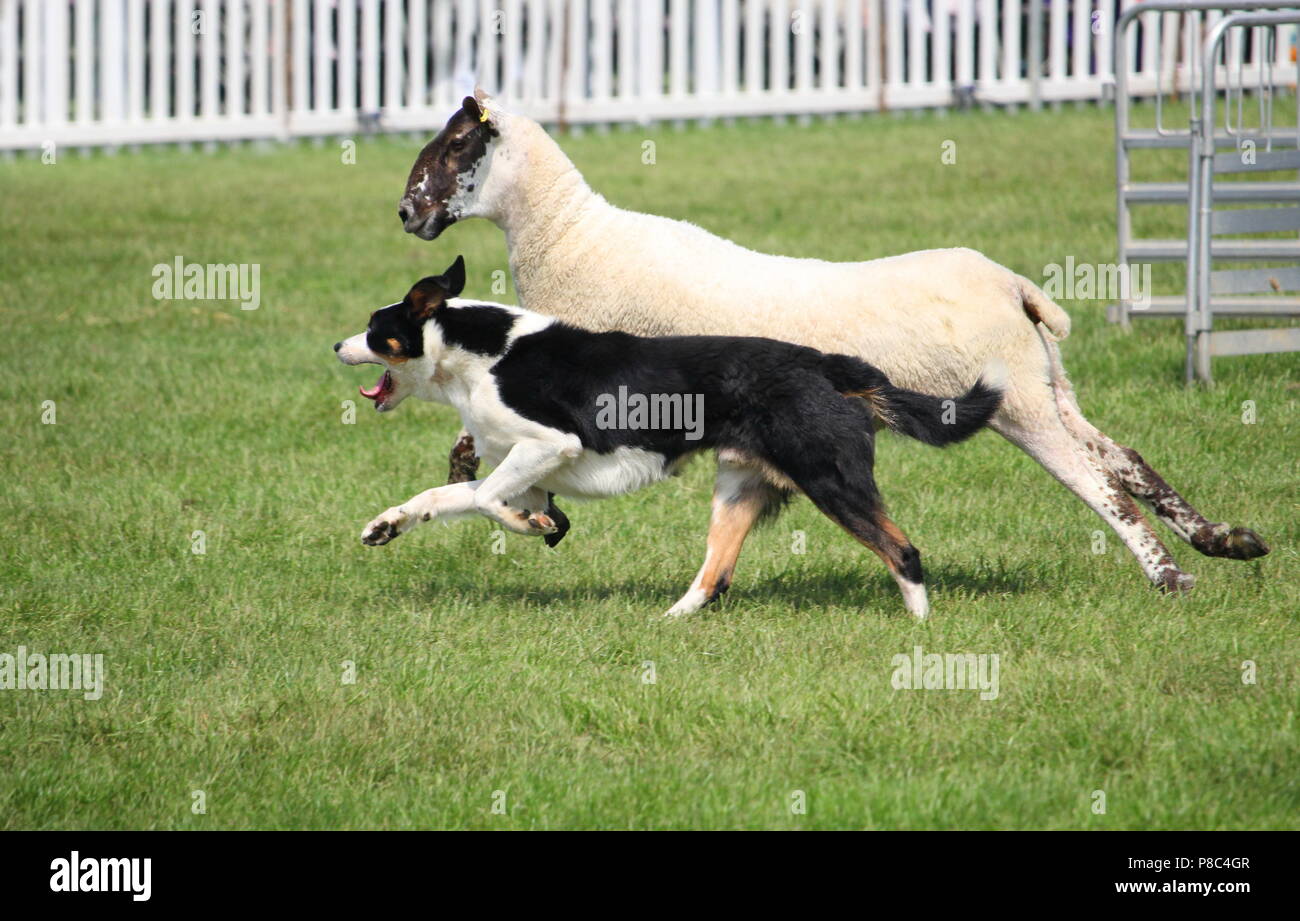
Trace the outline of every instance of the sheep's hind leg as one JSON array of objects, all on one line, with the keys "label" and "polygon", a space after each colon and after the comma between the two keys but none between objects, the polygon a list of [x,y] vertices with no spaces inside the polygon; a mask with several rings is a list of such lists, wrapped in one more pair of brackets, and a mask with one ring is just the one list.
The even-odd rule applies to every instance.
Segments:
[{"label": "sheep's hind leg", "polygon": [[1145,504],[1177,535],[1205,556],[1247,560],[1268,554],[1271,549],[1252,529],[1209,521],[1163,479],[1135,450],[1114,441],[1090,424],[1071,398],[1061,404],[1062,418],[1090,454],[1117,478],[1128,493]]},{"label": "sheep's hind leg", "polygon": [[[1082,413],[1061,363],[1059,348],[1054,339],[1039,332],[1048,362],[1054,402],[1061,422],[1077,442],[1079,449],[1105,477],[1115,479],[1127,494],[1143,502],[1172,530],[1183,540],[1205,555],[1246,560],[1269,553],[1269,546],[1252,530],[1209,521],[1178,493],[1134,450],[1112,440],[1090,423]],[[1021,444],[1009,431],[995,425],[1009,440]],[[1004,408],[1000,416],[1008,415]]]},{"label": "sheep's hind leg", "polygon": [[1101,517],[1116,533],[1135,557],[1149,580],[1165,592],[1187,591],[1194,585],[1194,577],[1181,570],[1137,505],[1114,474],[1098,463],[1053,412],[1049,418],[1039,418],[1033,426],[1021,426],[1005,418],[995,417],[993,425],[997,431],[1024,450]]}]

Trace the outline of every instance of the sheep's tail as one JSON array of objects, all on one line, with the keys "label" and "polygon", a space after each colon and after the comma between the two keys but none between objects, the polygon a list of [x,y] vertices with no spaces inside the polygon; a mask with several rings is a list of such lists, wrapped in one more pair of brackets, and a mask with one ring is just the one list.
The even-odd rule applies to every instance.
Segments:
[{"label": "sheep's tail", "polygon": [[1071,320],[1067,313],[1047,296],[1039,287],[1027,278],[1017,275],[1016,279],[1023,308],[1027,316],[1036,324],[1041,324],[1058,341],[1067,337],[1071,327]]},{"label": "sheep's tail", "polygon": [[[1058,342],[1070,333],[1070,317],[1030,280],[1017,276],[1020,285],[1023,309],[1033,322],[1048,358],[1050,380],[1062,417],[1068,427],[1075,428],[1071,420],[1077,417],[1082,418],[1069,381],[1062,363]],[[1096,436],[1077,430],[1076,435],[1084,440]]]},{"label": "sheep's tail", "polygon": [[942,447],[968,438],[985,425],[1000,405],[1005,387],[1006,369],[998,361],[988,365],[973,386],[962,396],[951,398],[936,397],[894,386],[882,371],[856,358],[840,355],[829,355],[824,368],[828,379],[843,396],[863,399],[883,424],[892,430],[930,445]]}]

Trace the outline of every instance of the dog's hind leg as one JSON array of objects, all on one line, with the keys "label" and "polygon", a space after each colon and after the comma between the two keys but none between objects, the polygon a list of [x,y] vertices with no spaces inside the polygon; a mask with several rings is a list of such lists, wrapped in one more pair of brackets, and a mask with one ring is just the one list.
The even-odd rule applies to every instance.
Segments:
[{"label": "dog's hind leg", "polygon": [[899,527],[886,515],[884,509],[875,501],[866,500],[854,491],[835,489],[818,497],[808,494],[821,511],[842,527],[857,540],[877,554],[887,567],[901,591],[906,609],[918,619],[926,619],[930,610],[919,553]]},{"label": "dog's hind leg", "polygon": [[664,616],[674,617],[696,611],[717,598],[729,588],[740,551],[749,532],[758,520],[778,507],[784,498],[783,490],[771,485],[760,470],[720,456],[712,504],[712,512],[705,561],[687,592]]},{"label": "dog's hind leg", "polygon": [[882,559],[900,588],[906,609],[920,620],[928,616],[929,608],[919,553],[895,523],[887,517],[873,477],[874,441],[870,433],[871,415],[857,400],[847,400],[827,383],[823,386],[811,386],[780,409],[769,406],[774,421],[765,428],[765,448],[773,465],[807,495],[819,509]]}]

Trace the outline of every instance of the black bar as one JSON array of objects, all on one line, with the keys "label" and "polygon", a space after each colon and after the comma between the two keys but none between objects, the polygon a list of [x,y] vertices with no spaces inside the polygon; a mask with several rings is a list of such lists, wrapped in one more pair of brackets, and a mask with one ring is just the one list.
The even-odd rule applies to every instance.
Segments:
[{"label": "black bar", "polygon": [[[3,835],[3,892],[7,909],[30,903],[76,910],[113,907],[130,911],[268,906],[338,911],[410,900],[433,911],[482,899],[494,912],[515,902],[541,908],[592,903],[597,890],[607,910],[667,911],[675,898],[691,890],[726,898],[732,905],[786,895],[807,899],[846,898],[862,909],[905,901],[924,914],[956,908],[1114,905],[1188,907],[1197,903],[1229,916],[1238,910],[1292,897],[1292,880],[1286,877],[1295,840],[1278,833],[941,832],[792,833],[552,833],[546,838],[516,833],[365,832],[20,832]],[[84,881],[95,882],[101,865],[84,863],[89,858],[149,858],[149,899],[135,900],[126,875],[118,892],[51,891],[52,882],[75,850]],[[1219,891],[1229,884],[1247,891]]]}]

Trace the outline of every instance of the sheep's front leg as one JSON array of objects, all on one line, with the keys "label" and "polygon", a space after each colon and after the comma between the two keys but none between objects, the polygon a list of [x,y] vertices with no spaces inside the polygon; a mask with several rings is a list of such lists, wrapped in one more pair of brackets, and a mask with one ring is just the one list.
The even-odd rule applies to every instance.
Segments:
[{"label": "sheep's front leg", "polygon": [[[549,502],[546,492],[533,488],[536,483],[561,467],[573,453],[567,446],[535,440],[516,443],[505,458],[474,493],[474,505],[479,512],[515,532],[530,535],[555,533],[560,527],[546,512]],[[516,507],[520,498],[533,501],[531,505],[523,508]]]},{"label": "sheep's front leg", "polygon": [[361,539],[364,544],[376,546],[385,544],[422,523],[438,518],[447,519],[477,514],[474,497],[475,493],[486,481],[478,480],[425,490],[398,506],[391,507],[367,524],[363,530]]},{"label": "sheep's front leg", "polygon": [[448,484],[457,484],[475,481],[480,463],[475,451],[474,441],[466,429],[462,429],[458,435],[458,439],[451,451],[449,457],[449,465]]}]

